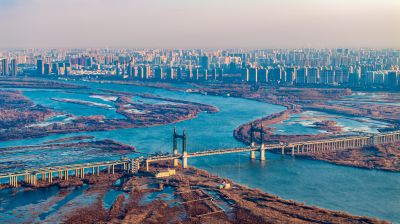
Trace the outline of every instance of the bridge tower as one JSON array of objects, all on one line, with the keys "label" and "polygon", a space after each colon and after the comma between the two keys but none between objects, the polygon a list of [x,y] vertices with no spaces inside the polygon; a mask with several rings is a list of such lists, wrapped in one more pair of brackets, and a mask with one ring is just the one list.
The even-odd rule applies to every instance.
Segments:
[{"label": "bridge tower", "polygon": [[[176,128],[174,128],[173,141],[173,154],[175,157],[178,156],[178,139],[182,139],[182,162],[183,168],[187,168],[187,151],[186,134],[186,130],[185,128],[182,135],[177,134]],[[179,159],[175,158],[173,164],[176,168],[178,165],[178,160]]]},{"label": "bridge tower", "polygon": [[[255,147],[255,138],[254,133],[256,132],[260,133],[260,149],[259,147],[260,155],[260,160],[263,161],[265,160],[265,147],[263,137],[264,139],[264,134],[263,125],[261,121],[261,127],[259,128],[254,127],[253,123],[252,125],[251,123],[250,136],[250,141],[251,141],[250,145],[251,147]],[[255,159],[255,151],[251,151],[251,159]]]}]

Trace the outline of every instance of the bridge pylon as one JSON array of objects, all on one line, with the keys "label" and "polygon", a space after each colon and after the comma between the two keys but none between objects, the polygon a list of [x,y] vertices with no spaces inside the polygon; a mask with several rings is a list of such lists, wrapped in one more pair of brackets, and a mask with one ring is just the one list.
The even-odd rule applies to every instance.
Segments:
[{"label": "bridge pylon", "polygon": [[[182,141],[182,164],[183,168],[187,168],[187,146],[186,129],[183,130],[183,134],[181,135],[177,134],[176,127],[174,128],[173,141],[173,153],[174,157],[179,156],[178,155],[178,139],[181,139]],[[174,158],[173,163],[173,164],[176,168],[178,165],[178,159],[176,158]]]},{"label": "bridge pylon", "polygon": [[[264,134],[263,125],[261,121],[261,126],[260,128],[254,127],[253,123],[251,124],[250,135],[250,145],[251,147],[255,147],[255,132],[261,133],[260,134],[260,145],[259,143],[260,160],[263,161],[265,160],[265,151],[264,138]],[[251,151],[250,157],[251,159],[255,159],[255,152],[253,151]]]}]

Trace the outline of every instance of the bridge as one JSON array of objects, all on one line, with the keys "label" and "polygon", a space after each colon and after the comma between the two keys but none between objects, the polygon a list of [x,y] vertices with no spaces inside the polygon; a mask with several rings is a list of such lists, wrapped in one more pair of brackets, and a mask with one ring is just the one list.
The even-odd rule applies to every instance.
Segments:
[{"label": "bridge", "polygon": [[[175,128],[173,135],[173,154],[156,155],[131,159],[124,158],[119,160],[87,163],[75,164],[28,169],[15,172],[0,173],[0,180],[7,179],[10,186],[14,187],[18,187],[21,181],[27,185],[36,186],[38,179],[52,183],[55,178],[59,180],[68,180],[69,175],[84,179],[86,174],[91,175],[100,175],[101,171],[105,171],[113,175],[116,170],[120,172],[133,173],[138,172],[140,166],[144,166],[147,172],[151,163],[162,161],[173,161],[173,166],[178,167],[181,159],[182,169],[188,168],[188,160],[189,158],[248,152],[250,153],[250,159],[256,159],[255,153],[259,152],[261,161],[265,160],[265,150],[280,151],[282,155],[289,154],[293,156],[313,152],[323,152],[341,150],[400,141],[400,131],[396,131],[374,134],[317,140],[274,144],[264,144],[263,139],[264,132],[262,126],[258,129],[252,126],[250,130],[251,141],[250,146],[234,148],[218,149],[194,152],[190,153],[187,152],[186,137],[186,131],[184,130],[182,135],[178,134]],[[260,141],[257,147],[254,136],[256,132],[260,133]],[[182,140],[182,153],[178,153],[178,140]]]}]

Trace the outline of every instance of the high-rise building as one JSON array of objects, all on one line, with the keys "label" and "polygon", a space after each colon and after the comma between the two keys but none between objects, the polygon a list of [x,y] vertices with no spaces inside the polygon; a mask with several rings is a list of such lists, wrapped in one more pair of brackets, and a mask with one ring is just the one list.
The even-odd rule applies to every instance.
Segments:
[{"label": "high-rise building", "polygon": [[58,75],[60,74],[59,70],[59,66],[58,63],[52,63],[51,68],[51,74]]},{"label": "high-rise building", "polygon": [[144,69],[144,79],[149,79],[151,76],[151,70],[150,65],[146,65]]},{"label": "high-rise building", "polygon": [[381,85],[385,83],[385,79],[387,79],[386,74],[385,74],[382,72],[375,72],[374,83],[375,84]]},{"label": "high-rise building", "polygon": [[268,81],[268,69],[264,68],[262,68],[258,70],[258,74],[259,82],[263,83],[267,83]]},{"label": "high-rise building", "polygon": [[38,59],[37,62],[37,75],[43,75],[44,73],[44,63],[42,59]]},{"label": "high-rise building", "polygon": [[247,68],[243,68],[242,71],[242,81],[244,81],[248,82],[249,80],[249,69]]},{"label": "high-rise building", "polygon": [[387,81],[386,79],[387,86],[395,88],[393,87],[395,87],[399,86],[399,82],[400,76],[398,72],[396,71],[389,71],[387,75]]},{"label": "high-rise building", "polygon": [[194,72],[194,78],[195,80],[199,80],[199,69],[195,69]]},{"label": "high-rise building", "polygon": [[299,69],[298,68],[296,75],[296,84],[303,84],[307,83],[308,69],[307,67],[303,67]]},{"label": "high-rise building", "polygon": [[15,58],[13,58],[12,60],[11,58],[10,67],[10,76],[15,77],[16,77],[17,73],[17,63]]},{"label": "high-rise building", "polygon": [[3,76],[7,76],[8,74],[8,60],[5,58],[4,58],[0,61],[2,61],[2,68],[1,75]]},{"label": "high-rise building", "polygon": [[256,83],[258,82],[258,68],[250,68],[249,71],[249,82]]},{"label": "high-rise building", "polygon": [[217,80],[218,74],[217,70],[215,67],[212,71],[212,74],[213,80]]},{"label": "high-rise building", "polygon": [[335,78],[334,70],[333,70],[329,68],[326,68],[322,69],[322,70],[320,74],[320,83],[323,84],[333,84],[335,80],[334,76]]},{"label": "high-rise building", "polygon": [[193,78],[193,71],[191,66],[188,68],[187,75],[186,79],[192,80]]},{"label": "high-rise building", "polygon": [[294,83],[296,79],[296,73],[297,71],[295,67],[290,67],[285,69],[286,73],[286,82],[290,84]]},{"label": "high-rise building", "polygon": [[42,74],[46,75],[49,75],[50,73],[50,64],[46,63],[44,65],[44,73]]},{"label": "high-rise building", "polygon": [[282,73],[282,69],[279,67],[275,68],[273,68],[268,70],[268,74],[269,82],[274,83],[279,83],[281,81]]},{"label": "high-rise building", "polygon": [[350,85],[355,86],[359,85],[361,80],[361,68],[355,68],[357,69],[353,69],[353,70],[349,75],[349,81]]},{"label": "high-rise building", "polygon": [[210,65],[209,58],[208,56],[202,56],[200,59],[200,64],[203,69],[208,69],[206,70],[210,69]]},{"label": "high-rise building", "polygon": [[370,85],[374,84],[375,80],[375,72],[373,71],[367,71],[365,75],[365,76],[364,80],[365,84]]},{"label": "high-rise building", "polygon": [[344,73],[342,69],[341,68],[337,68],[336,70],[335,68],[335,83],[341,84],[344,83]]},{"label": "high-rise building", "polygon": [[218,68],[218,80],[223,81],[223,75],[224,71],[221,67],[219,70]]},{"label": "high-rise building", "polygon": [[307,75],[306,82],[309,84],[316,84],[318,83],[319,75],[319,69],[315,67],[313,67],[308,69],[308,73]]},{"label": "high-rise building", "polygon": [[65,64],[64,62],[64,75],[66,76],[70,74],[72,73],[70,73],[71,67],[71,66],[70,62],[66,62]]},{"label": "high-rise building", "polygon": [[138,66],[134,66],[133,69],[132,74],[132,78],[136,79],[139,78],[139,67]]},{"label": "high-rise building", "polygon": [[155,75],[155,79],[158,80],[163,80],[164,78],[163,69],[159,67],[157,68],[156,68],[154,72],[156,73],[154,73]]},{"label": "high-rise building", "polygon": [[166,69],[167,79],[172,80],[176,79],[175,78],[174,69],[171,67],[170,67]]},{"label": "high-rise building", "polygon": [[182,80],[183,78],[183,70],[180,66],[178,69],[177,67],[177,78],[178,80]]},{"label": "high-rise building", "polygon": [[206,82],[208,79],[208,70],[207,69],[203,69],[204,76],[203,77]]}]

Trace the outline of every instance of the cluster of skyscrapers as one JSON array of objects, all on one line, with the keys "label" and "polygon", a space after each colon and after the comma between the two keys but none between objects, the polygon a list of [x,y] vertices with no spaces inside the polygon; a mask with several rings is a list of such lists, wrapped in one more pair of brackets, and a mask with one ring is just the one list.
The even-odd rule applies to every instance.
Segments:
[{"label": "cluster of skyscrapers", "polygon": [[303,49],[293,50],[289,49],[253,50],[249,51],[239,50],[200,50],[130,49],[63,49],[41,50],[30,49],[2,52],[1,75],[6,76],[26,75],[39,76],[94,76],[98,78],[111,78],[168,81],[209,81],[263,83],[278,85],[336,85],[366,87],[373,86],[383,88],[399,88],[400,80],[399,68],[400,64],[400,51],[389,49],[383,50],[361,49]]},{"label": "cluster of skyscrapers", "polygon": [[1,76],[10,76],[15,77],[17,74],[17,64],[16,59],[11,59],[9,62],[8,58],[2,58],[1,61],[1,67],[0,65],[1,71]]},{"label": "cluster of skyscrapers", "polygon": [[337,67],[335,68],[331,66],[317,67],[291,67],[280,66],[269,68],[258,67],[244,68],[242,71],[242,80],[254,83],[267,83],[301,85],[331,85],[360,86],[373,86],[392,87],[394,88],[399,86],[400,76],[398,70],[381,70],[373,71],[363,70],[362,67],[356,67],[351,66],[345,67]]}]

